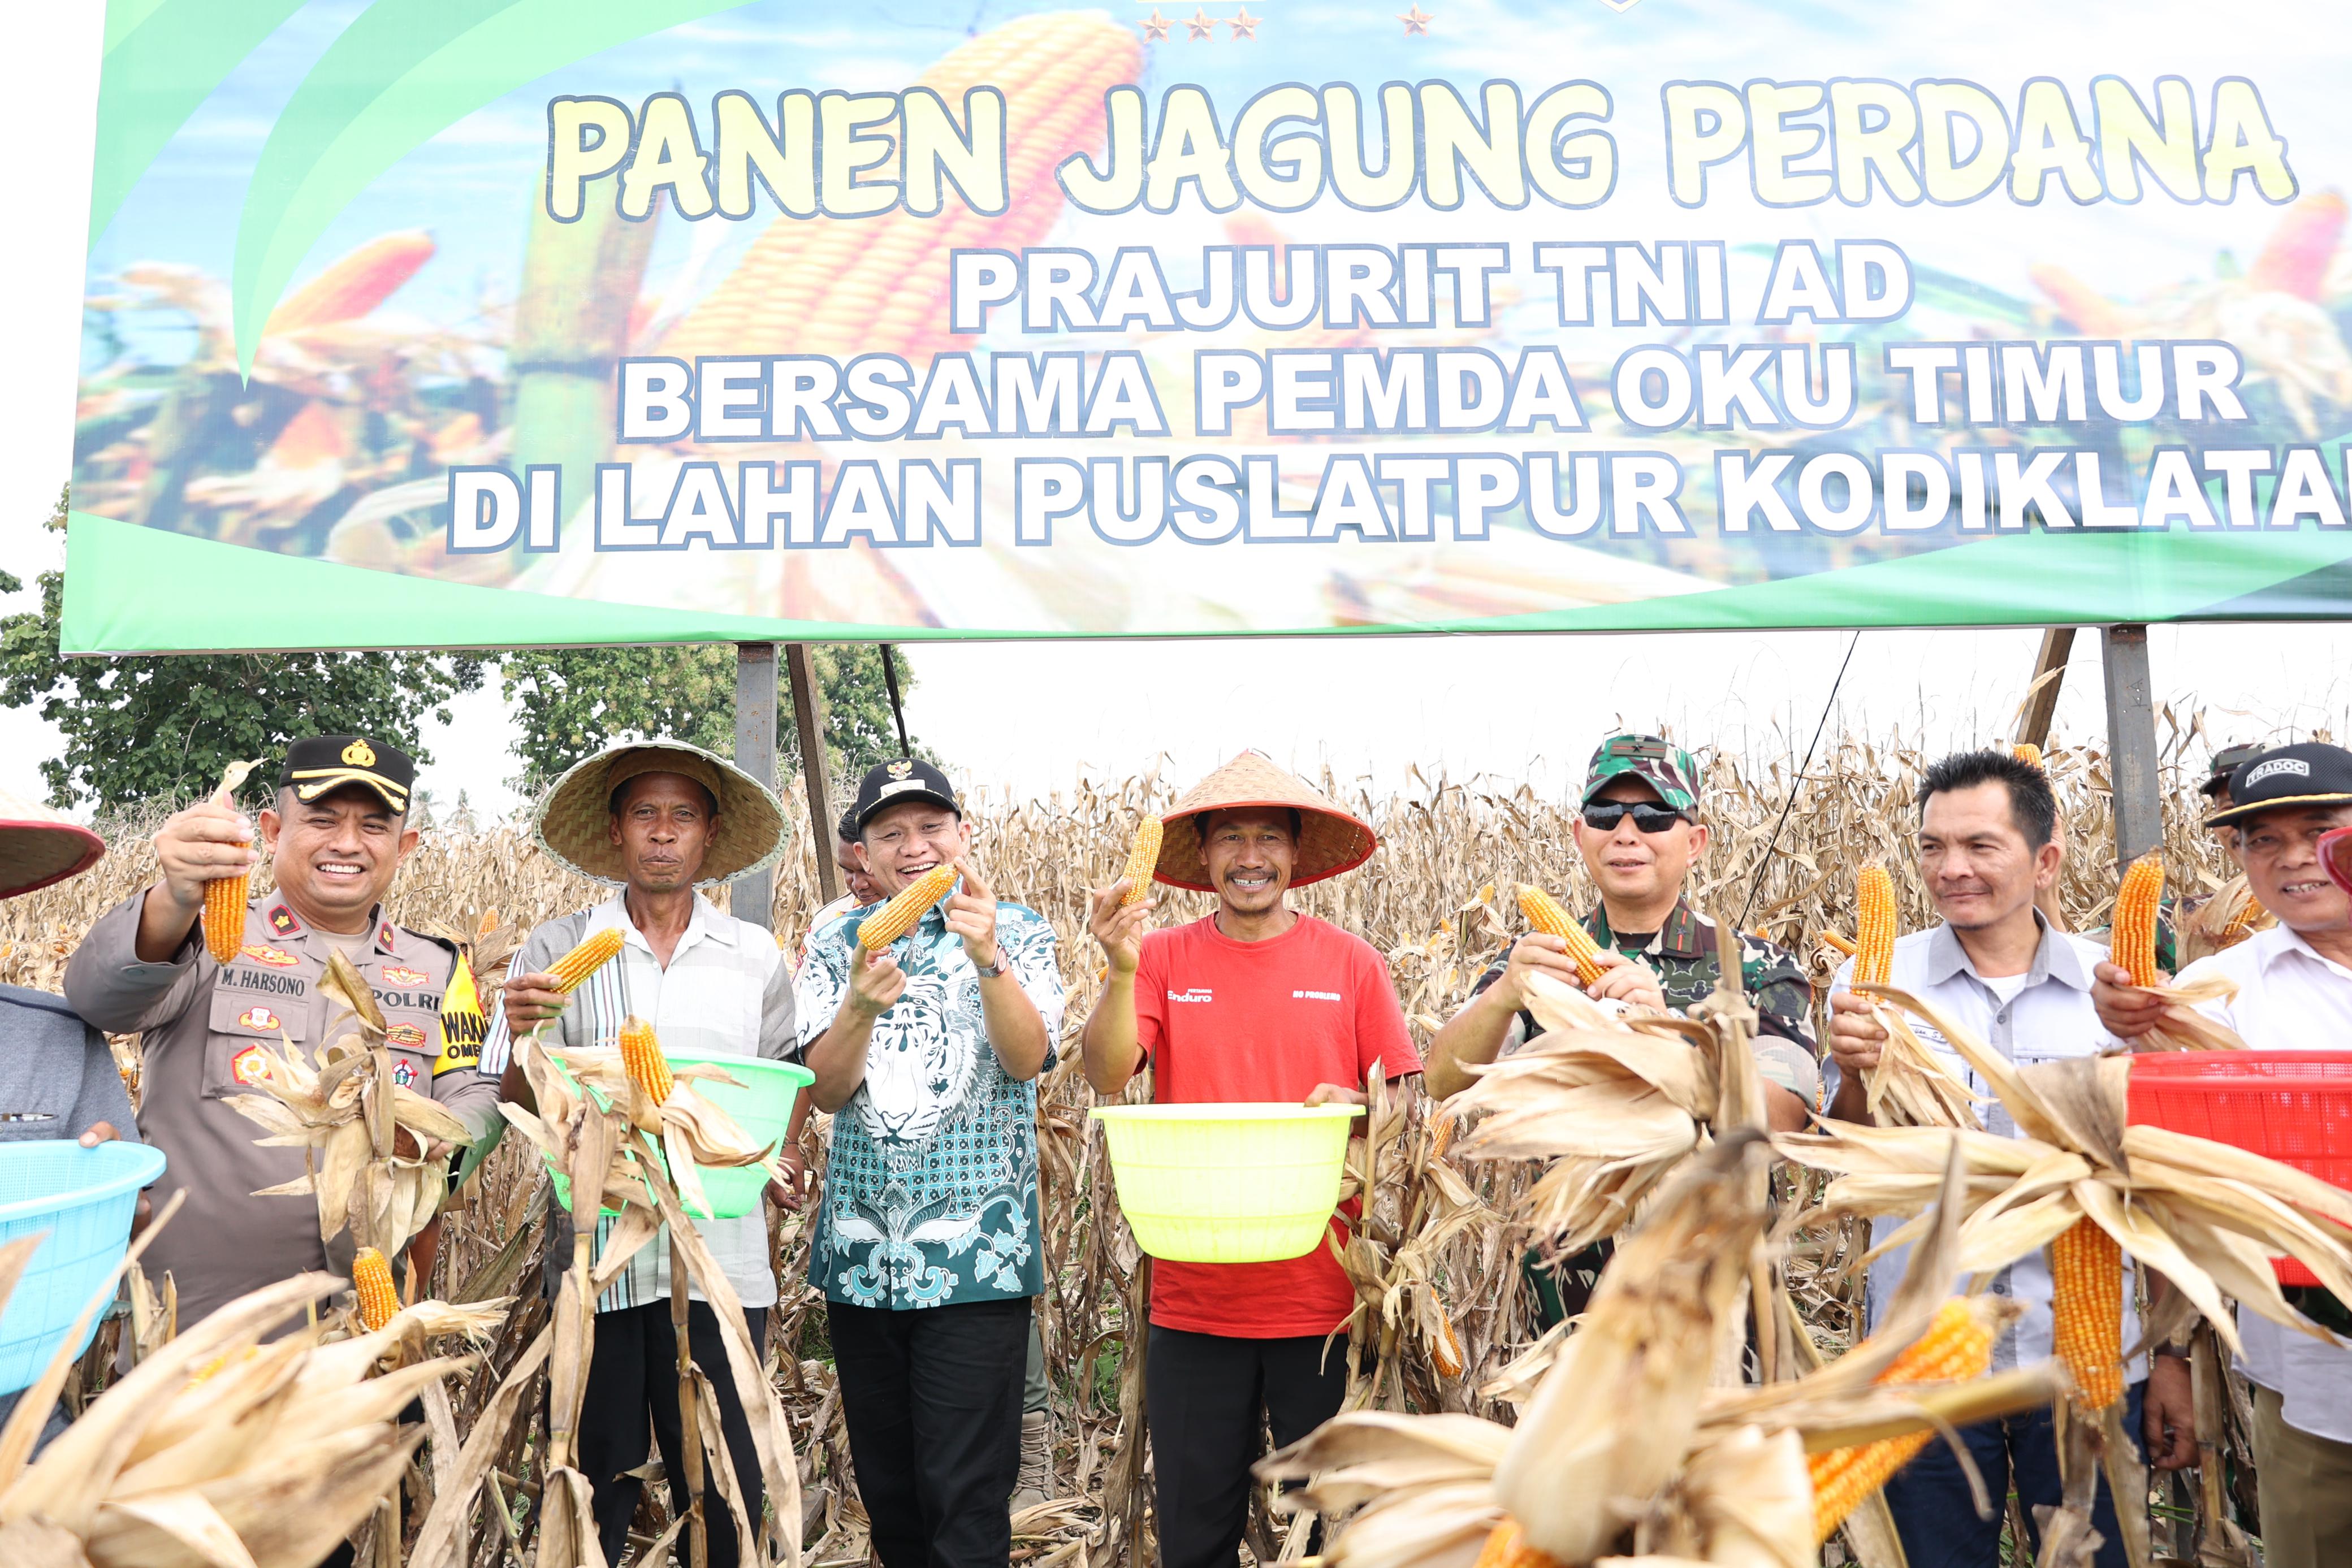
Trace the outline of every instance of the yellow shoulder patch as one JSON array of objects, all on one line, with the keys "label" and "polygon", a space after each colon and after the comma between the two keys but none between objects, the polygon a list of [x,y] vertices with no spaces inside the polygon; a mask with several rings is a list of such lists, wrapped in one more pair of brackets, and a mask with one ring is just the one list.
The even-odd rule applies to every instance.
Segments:
[{"label": "yellow shoulder patch", "polygon": [[440,1019],[442,1047],[432,1071],[436,1077],[447,1071],[478,1069],[488,1024],[480,1004],[478,992],[467,958],[459,956],[445,990]]}]

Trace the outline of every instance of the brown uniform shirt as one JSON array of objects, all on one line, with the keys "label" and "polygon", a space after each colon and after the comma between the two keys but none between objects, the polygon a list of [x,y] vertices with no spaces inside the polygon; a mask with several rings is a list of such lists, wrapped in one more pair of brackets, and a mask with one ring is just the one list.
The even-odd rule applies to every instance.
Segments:
[{"label": "brown uniform shirt", "polygon": [[[167,1270],[175,1279],[183,1326],[243,1293],[308,1270],[347,1270],[354,1244],[347,1229],[330,1246],[320,1241],[316,1200],[310,1196],[256,1197],[255,1191],[300,1177],[306,1150],[257,1145],[265,1132],[226,1102],[247,1090],[263,1043],[317,1051],[340,1007],[320,991],[330,944],[274,895],[249,906],[243,952],[226,967],[211,959],[196,929],[167,963],[142,963],[134,950],[144,892],[112,908],[93,926],[66,967],[65,995],[80,1016],[107,1032],[142,1034],[142,1133],[169,1161],[152,1193],[158,1208],[176,1190],[187,1193],[182,1211],[144,1253],[143,1265],[158,1281]],[[479,1136],[497,1117],[498,1084],[475,1071],[478,1041],[445,1041],[439,1012],[457,959],[451,948],[383,920],[373,914],[373,933],[353,959],[386,1016],[396,1078],[439,1101]],[[352,1032],[345,1017],[334,1035]]]}]

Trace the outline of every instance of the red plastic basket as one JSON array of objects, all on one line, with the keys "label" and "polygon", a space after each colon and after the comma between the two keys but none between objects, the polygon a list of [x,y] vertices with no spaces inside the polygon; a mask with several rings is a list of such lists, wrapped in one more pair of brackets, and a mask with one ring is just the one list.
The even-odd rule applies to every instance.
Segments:
[{"label": "red plastic basket", "polygon": [[[2222,1143],[2278,1160],[2338,1186],[2352,1189],[2352,1051],[2212,1051],[2154,1052],[2132,1058],[2127,1119]],[[2291,1285],[2317,1285],[2316,1276],[2292,1259],[2273,1260],[2281,1282]]]}]

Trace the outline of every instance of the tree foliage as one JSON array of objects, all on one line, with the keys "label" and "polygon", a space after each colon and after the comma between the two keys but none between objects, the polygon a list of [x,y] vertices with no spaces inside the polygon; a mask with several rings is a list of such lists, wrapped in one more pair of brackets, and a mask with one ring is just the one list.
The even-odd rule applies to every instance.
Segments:
[{"label": "tree foliage", "polygon": [[[661,737],[684,740],[726,757],[733,754],[736,653],[730,643],[528,652],[501,656],[501,693],[516,711],[519,732],[512,749],[524,767],[515,787],[533,796],[571,765],[615,741]],[[828,643],[811,653],[825,706],[827,768],[835,777],[853,777],[879,761],[901,755],[877,647]],[[779,768],[799,768],[799,747],[788,695],[779,692]],[[895,662],[902,695],[915,682],[903,657]]]},{"label": "tree foliage", "polygon": [[[64,753],[40,764],[50,803],[64,809],[87,800],[102,811],[196,797],[213,787],[228,760],[278,757],[289,742],[309,733],[363,733],[385,738],[428,762],[419,740],[425,716],[447,723],[449,698],[479,686],[484,672],[481,659],[415,653],[184,655],[65,658],[58,652],[64,573],[51,570],[39,576],[40,608],[0,618],[0,705],[32,706],[64,736]],[[47,527],[64,529],[69,496],[62,494]],[[19,580],[0,572],[9,592],[22,587]]]}]

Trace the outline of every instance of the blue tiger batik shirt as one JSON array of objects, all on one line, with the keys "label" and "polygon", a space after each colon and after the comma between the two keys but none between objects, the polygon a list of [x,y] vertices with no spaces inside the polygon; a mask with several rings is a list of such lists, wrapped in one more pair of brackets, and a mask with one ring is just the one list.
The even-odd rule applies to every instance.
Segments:
[{"label": "blue tiger batik shirt", "polygon": [[[985,1034],[977,973],[936,907],[890,950],[908,977],[906,992],[873,1025],[865,1081],[833,1121],[830,1150],[812,1252],[810,1281],[831,1300],[847,1304],[902,1310],[1036,1295],[1043,1290],[1034,1082],[1015,1081],[1003,1071]],[[1023,905],[1001,902],[996,909],[999,959],[1034,1004],[1045,1023],[1050,1068],[1066,1004],[1053,933],[1043,916]],[[847,996],[856,934],[866,909],[832,922],[812,937],[795,985],[802,1051],[825,1031]]]}]

